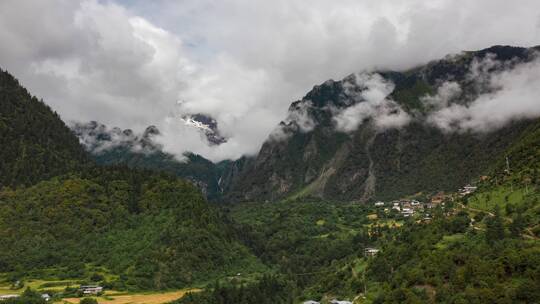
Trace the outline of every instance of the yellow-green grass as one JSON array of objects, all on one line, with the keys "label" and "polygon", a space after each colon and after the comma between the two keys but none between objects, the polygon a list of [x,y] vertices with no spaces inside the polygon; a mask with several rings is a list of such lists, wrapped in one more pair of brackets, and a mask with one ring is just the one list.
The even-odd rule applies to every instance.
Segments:
[{"label": "yellow-green grass", "polygon": [[457,242],[462,239],[463,239],[464,235],[465,234],[455,234],[451,235],[447,235],[443,236],[442,240],[440,240],[436,245],[435,243],[435,248],[439,249],[440,250],[444,250],[448,248],[448,246],[452,244],[453,243]]},{"label": "yellow-green grass", "polygon": [[366,216],[368,217],[367,218],[371,220],[377,220],[378,218],[377,214],[370,214]]},{"label": "yellow-green grass", "polygon": [[365,227],[372,228],[376,226],[384,226],[392,228],[393,227],[400,227],[403,225],[403,221],[401,220],[388,219],[384,220],[378,220],[372,223],[364,225]]},{"label": "yellow-green grass", "polygon": [[[74,283],[74,280],[48,280],[34,279],[24,280],[24,285],[22,288],[14,290],[11,286],[11,283],[7,282],[4,279],[0,284],[0,295],[11,294],[20,294],[27,288],[29,288],[40,291],[46,290],[57,291],[62,291],[68,286],[78,286],[78,284]],[[51,284],[55,286],[46,286],[46,284]]]}]

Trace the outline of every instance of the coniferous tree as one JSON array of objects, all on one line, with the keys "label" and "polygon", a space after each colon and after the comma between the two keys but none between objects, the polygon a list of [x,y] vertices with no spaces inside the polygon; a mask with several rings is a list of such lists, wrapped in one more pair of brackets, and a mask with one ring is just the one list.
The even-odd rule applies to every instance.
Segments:
[{"label": "coniferous tree", "polygon": [[523,231],[525,227],[525,224],[522,212],[518,212],[516,216],[515,215],[512,221],[512,222],[509,227],[510,232],[513,238],[514,237],[519,237]]},{"label": "coniferous tree", "polygon": [[500,214],[500,209],[498,205],[496,205],[494,211],[494,216],[489,218],[486,222],[486,239],[490,245],[505,238],[505,233],[504,226],[502,218]]}]

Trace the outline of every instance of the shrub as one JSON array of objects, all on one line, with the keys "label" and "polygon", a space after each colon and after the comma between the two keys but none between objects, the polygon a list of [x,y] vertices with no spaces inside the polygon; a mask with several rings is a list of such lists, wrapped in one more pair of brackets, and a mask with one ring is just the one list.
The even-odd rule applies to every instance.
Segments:
[{"label": "shrub", "polygon": [[83,298],[80,302],[80,304],[98,304],[98,301],[96,299],[92,298]]}]

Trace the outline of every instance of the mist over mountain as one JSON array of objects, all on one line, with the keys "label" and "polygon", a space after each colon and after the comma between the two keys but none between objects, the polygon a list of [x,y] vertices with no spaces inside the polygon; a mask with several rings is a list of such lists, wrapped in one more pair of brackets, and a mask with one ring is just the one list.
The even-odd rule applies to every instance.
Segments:
[{"label": "mist over mountain", "polygon": [[[150,169],[156,171],[164,171],[189,180],[199,188],[208,199],[214,200],[220,198],[228,184],[227,176],[231,176],[230,167],[234,162],[226,161],[215,164],[201,156],[187,152],[183,154],[182,158],[164,151],[159,141],[160,132],[156,126],[149,126],[141,134],[128,129],[123,130],[117,127],[110,128],[95,121],[86,123],[72,123],[71,128],[81,143],[90,154],[97,164],[104,165],[126,165],[132,168]],[[227,140],[219,135],[215,121],[201,114],[184,118],[186,125],[199,131],[201,136],[207,139],[209,145],[218,145]]]},{"label": "mist over mountain", "polygon": [[[137,136],[130,130],[110,129],[97,123],[75,124],[73,128],[80,140],[100,164],[128,164],[129,166],[168,171],[193,181],[212,199],[228,201],[259,200],[274,200],[290,197],[312,196],[332,199],[366,201],[378,199],[393,199],[421,192],[429,193],[440,190],[454,190],[489,170],[492,160],[498,157],[534,123],[540,115],[537,99],[539,88],[535,85],[540,78],[538,55],[539,48],[525,48],[506,46],[495,46],[484,50],[464,52],[402,72],[390,71],[370,71],[352,74],[340,81],[329,80],[315,87],[301,100],[291,103],[287,116],[272,132],[256,157],[215,163],[188,152],[180,159],[165,151],[159,142],[160,132],[153,126]],[[197,129],[210,145],[219,145],[227,140],[220,135],[216,121],[209,117],[198,114],[181,118],[188,127]]]},{"label": "mist over mountain", "polygon": [[231,199],[246,200],[259,199],[274,200],[290,196],[316,196],[326,198],[363,201],[379,199],[392,199],[421,192],[456,189],[490,169],[491,161],[498,157],[540,117],[540,107],[537,97],[540,92],[538,85],[539,76],[538,48],[524,48],[505,46],[495,46],[479,51],[462,53],[403,72],[377,71],[353,74],[340,81],[330,80],[314,88],[301,100],[294,102],[289,109],[289,115],[272,133],[261,149],[253,165],[244,172],[229,194]]}]

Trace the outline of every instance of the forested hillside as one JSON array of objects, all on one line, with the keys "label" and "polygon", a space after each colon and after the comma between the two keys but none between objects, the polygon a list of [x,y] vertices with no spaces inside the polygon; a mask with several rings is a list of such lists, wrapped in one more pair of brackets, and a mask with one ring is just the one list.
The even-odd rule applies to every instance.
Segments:
[{"label": "forested hillside", "polygon": [[208,205],[198,190],[191,183],[177,180],[173,177],[124,169],[98,168],[81,174],[55,178],[30,187],[16,190],[6,189],[0,193],[0,237],[3,241],[3,249],[0,254],[0,272],[15,272],[14,276],[21,276],[44,269],[55,268],[59,277],[87,277],[89,265],[102,266],[118,278],[111,283],[115,288],[142,289],[160,289],[184,287],[230,273],[234,273],[250,267],[250,252],[235,239],[235,235],[220,215]]},{"label": "forested hillside", "polygon": [[0,199],[0,236],[2,247],[0,254],[0,273],[6,273],[11,283],[33,277],[49,276],[58,279],[70,278],[88,281],[94,273],[110,288],[123,289],[168,289],[202,284],[217,277],[228,275],[253,267],[260,267],[247,248],[239,242],[227,219],[207,203],[200,191],[192,183],[164,173],[136,170],[125,167],[98,166],[88,160],[86,153],[73,133],[48,106],[30,95],[8,72],[1,72],[0,77],[1,116],[0,125],[1,136]]},{"label": "forested hillside", "polygon": [[0,151],[0,189],[4,186],[18,186],[31,185],[39,181],[44,180],[80,167],[86,163],[87,159],[85,151],[80,145],[77,139],[56,113],[51,110],[45,103],[29,93],[26,89],[22,87],[16,79],[6,71],[0,70],[0,143],[2,147]]}]

